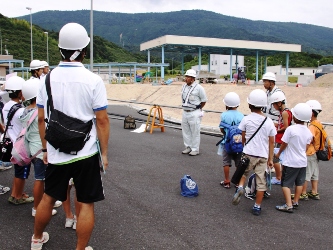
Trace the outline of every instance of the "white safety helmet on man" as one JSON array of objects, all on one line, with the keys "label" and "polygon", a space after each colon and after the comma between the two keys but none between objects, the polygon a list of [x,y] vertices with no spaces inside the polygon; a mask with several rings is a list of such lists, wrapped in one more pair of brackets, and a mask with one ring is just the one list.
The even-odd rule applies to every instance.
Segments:
[{"label": "white safety helmet on man", "polygon": [[45,67],[44,63],[42,61],[38,60],[32,60],[30,64],[30,71],[33,70],[35,70],[40,69]]},{"label": "white safety helmet on man", "polygon": [[304,103],[298,103],[295,107],[291,109],[291,111],[294,117],[299,120],[302,121],[306,122],[310,121],[312,114],[312,110],[308,104]]},{"label": "white safety helmet on man", "polygon": [[320,103],[316,100],[310,100],[305,103],[308,104],[312,110],[317,111],[315,112],[320,113],[322,111],[322,107]]},{"label": "white safety helmet on man", "polygon": [[81,50],[86,47],[89,43],[90,39],[86,30],[83,26],[77,23],[68,23],[62,27],[59,33],[59,42],[58,47],[63,49],[70,50]]},{"label": "white safety helmet on man", "polygon": [[190,69],[186,71],[185,76],[189,76],[195,78],[196,78],[196,71],[192,69]]},{"label": "white safety helmet on man", "polygon": [[45,61],[41,61],[41,62],[44,68],[45,67],[49,67],[49,64]]},{"label": "white safety helmet on man", "polygon": [[264,74],[262,78],[262,80],[267,80],[276,82],[276,78],[275,74],[271,72],[268,72]]},{"label": "white safety helmet on man", "polygon": [[238,94],[234,92],[230,92],[226,94],[223,100],[223,103],[228,107],[235,108],[233,107],[238,107],[240,104],[240,98]]},{"label": "white safety helmet on man", "polygon": [[6,81],[5,86],[5,90],[8,91],[13,91],[22,90],[22,87],[25,82],[26,81],[22,78],[17,76],[13,76],[11,77]]},{"label": "white safety helmet on man", "polygon": [[281,91],[277,91],[273,93],[270,98],[272,104],[273,103],[282,102],[286,100],[286,98],[283,92]]},{"label": "white safety helmet on man", "polygon": [[251,91],[248,97],[247,98],[247,102],[252,105],[256,107],[266,107],[267,105],[267,96],[265,92],[263,90],[259,89],[254,89],[256,90]]},{"label": "white safety helmet on man", "polygon": [[24,83],[23,82],[22,90],[22,94],[25,100],[29,100],[34,98],[37,97],[38,92],[40,85],[40,80],[37,78],[33,78],[28,80]]}]

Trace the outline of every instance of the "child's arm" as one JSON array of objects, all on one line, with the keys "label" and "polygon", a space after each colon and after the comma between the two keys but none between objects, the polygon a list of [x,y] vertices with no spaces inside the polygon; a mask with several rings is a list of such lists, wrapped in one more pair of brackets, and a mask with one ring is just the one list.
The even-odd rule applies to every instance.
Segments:
[{"label": "child's arm", "polygon": [[271,169],[273,166],[273,161],[274,143],[275,139],[274,141],[275,136],[269,136],[269,152],[267,164]]},{"label": "child's arm", "polygon": [[244,148],[245,142],[246,144],[245,132],[246,131],[242,131],[242,144]]},{"label": "child's arm", "polygon": [[278,158],[279,158],[282,152],[282,150],[283,152],[288,145],[287,143],[283,142],[282,143],[278,153],[274,156]]}]

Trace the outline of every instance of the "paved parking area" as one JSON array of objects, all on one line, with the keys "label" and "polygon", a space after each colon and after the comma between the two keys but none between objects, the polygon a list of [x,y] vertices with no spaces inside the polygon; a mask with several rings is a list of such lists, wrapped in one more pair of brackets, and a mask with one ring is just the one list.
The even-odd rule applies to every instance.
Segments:
[{"label": "paved parking area", "polygon": [[[222,178],[221,158],[216,154],[218,137],[202,135],[201,142],[200,155],[193,157],[181,154],[183,147],[181,131],[167,128],[163,134],[157,129],[153,134],[145,133],[137,134],[123,128],[123,120],[111,120],[111,132],[109,156],[110,167],[103,177],[106,199],[96,204],[96,224],[89,244],[95,249],[252,249],[333,249],[332,229],[333,203],[331,184],[333,173],[332,162],[320,162],[320,180],[319,187],[321,200],[301,201],[299,209],[293,214],[283,213],[275,210],[275,206],[284,202],[281,186],[273,186],[270,198],[264,200],[262,206],[262,215],[258,217],[251,215],[251,208],[254,202],[243,197],[238,207],[231,204],[234,189],[224,189],[219,184]],[[30,239],[33,232],[33,220],[30,204],[15,206],[7,202],[10,193],[0,196],[0,208],[1,236],[0,249],[29,249]],[[57,214],[52,219],[46,230],[50,235],[50,240],[42,249],[75,249],[75,230],[64,228],[65,216],[61,206]],[[180,179],[185,174],[190,174],[199,186],[199,196],[195,198],[185,198],[180,195]],[[14,170],[0,172],[0,184],[11,186]],[[139,118],[136,112],[125,107],[109,107],[113,113],[131,114]],[[26,182],[26,192],[32,193],[33,177]]]}]

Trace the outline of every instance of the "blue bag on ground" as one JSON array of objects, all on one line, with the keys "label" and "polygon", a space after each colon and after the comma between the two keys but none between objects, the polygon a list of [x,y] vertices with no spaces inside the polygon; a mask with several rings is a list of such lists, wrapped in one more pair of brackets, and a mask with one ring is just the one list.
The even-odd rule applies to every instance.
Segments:
[{"label": "blue bag on ground", "polygon": [[198,196],[198,186],[194,180],[192,179],[190,175],[184,175],[184,176],[180,181],[181,191],[181,195],[185,197],[194,197]]}]

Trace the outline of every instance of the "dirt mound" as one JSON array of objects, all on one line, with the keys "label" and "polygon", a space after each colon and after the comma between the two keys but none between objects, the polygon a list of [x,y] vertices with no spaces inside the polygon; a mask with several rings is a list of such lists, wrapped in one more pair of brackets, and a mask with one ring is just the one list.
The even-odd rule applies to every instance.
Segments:
[{"label": "dirt mound", "polygon": [[318,78],[309,85],[309,86],[316,87],[333,87],[333,73],[330,73],[326,74]]}]

